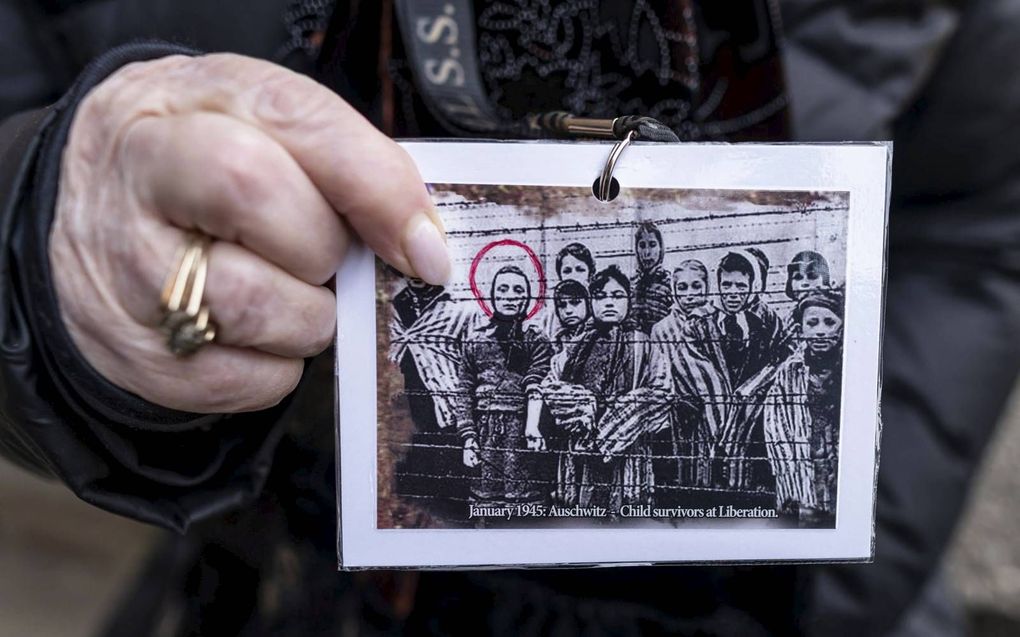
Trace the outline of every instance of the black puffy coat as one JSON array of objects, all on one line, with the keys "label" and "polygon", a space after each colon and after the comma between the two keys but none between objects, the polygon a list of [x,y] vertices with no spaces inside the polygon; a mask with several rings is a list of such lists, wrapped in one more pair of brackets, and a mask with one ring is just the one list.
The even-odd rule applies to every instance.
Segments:
[{"label": "black puffy coat", "polygon": [[[876,563],[868,566],[616,569],[603,573],[423,574],[412,625],[442,632],[454,621],[482,620],[494,631],[500,617],[564,617],[637,629],[736,633],[880,634],[896,626],[936,567],[965,497],[971,475],[1017,376],[1020,354],[1020,116],[1020,5],[1010,0],[973,0],[962,13],[952,2],[876,0],[782,0],[787,40],[784,48],[794,133],[803,140],[896,139],[885,349],[884,428],[877,511]],[[297,46],[283,16],[296,4],[278,0],[203,2],[196,0],[51,0],[41,3],[0,0],[0,120],[0,230],[0,452],[19,464],[62,480],[80,497],[104,509],[200,537],[204,559],[187,584],[198,603],[217,598],[200,580],[204,569],[232,563],[241,576],[222,579],[255,600],[259,572],[271,569],[272,541],[289,541],[319,557],[302,590],[329,589],[327,607],[352,585],[349,578],[329,575],[333,534],[329,410],[329,359],[316,360],[298,392],[275,410],[240,416],[185,414],[153,406],[105,382],[78,355],[60,321],[46,254],[64,140],[76,105],[90,87],[127,62],[179,52],[226,50],[279,61],[307,73],[322,69]],[[372,117],[379,107],[371,77],[337,76],[349,51],[333,50],[331,85]],[[374,3],[344,2],[333,24],[353,46],[374,42]],[[260,632],[250,618],[226,627],[208,612],[202,620],[209,633]],[[310,634],[330,614],[302,599],[293,599]],[[258,498],[257,509],[223,517]],[[513,599],[517,616],[498,600]]]}]

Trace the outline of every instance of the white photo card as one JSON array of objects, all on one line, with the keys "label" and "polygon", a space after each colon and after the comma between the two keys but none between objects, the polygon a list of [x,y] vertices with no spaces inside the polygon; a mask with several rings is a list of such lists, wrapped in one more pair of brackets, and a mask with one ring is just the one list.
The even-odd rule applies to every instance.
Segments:
[{"label": "white photo card", "polygon": [[626,148],[612,171],[620,192],[611,202],[598,201],[592,191],[612,148],[612,143],[406,141],[442,218],[453,260],[453,276],[446,287],[428,285],[386,266],[361,244],[354,246],[337,276],[338,550],[342,568],[418,567],[431,568],[777,561],[871,560],[880,423],[879,396],[886,222],[891,144],[634,144]]}]

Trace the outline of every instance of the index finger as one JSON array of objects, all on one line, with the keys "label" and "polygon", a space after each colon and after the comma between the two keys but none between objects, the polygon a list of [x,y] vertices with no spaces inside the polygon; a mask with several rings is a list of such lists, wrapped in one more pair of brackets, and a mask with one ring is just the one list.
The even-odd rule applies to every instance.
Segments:
[{"label": "index finger", "polygon": [[445,284],[450,274],[451,264],[441,224],[421,177],[409,155],[336,94],[309,78],[268,62],[231,54],[214,54],[192,60],[200,76],[209,78],[205,85],[219,86],[218,98],[210,103],[206,94],[197,107],[218,109],[261,128],[289,152],[328,201],[379,256],[399,270],[433,284]]}]

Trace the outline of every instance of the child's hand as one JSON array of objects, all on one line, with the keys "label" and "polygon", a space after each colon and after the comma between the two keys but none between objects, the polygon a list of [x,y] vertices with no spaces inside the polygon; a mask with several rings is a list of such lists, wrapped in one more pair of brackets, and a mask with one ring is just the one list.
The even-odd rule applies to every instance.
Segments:
[{"label": "child's hand", "polygon": [[480,465],[481,461],[478,444],[474,439],[469,439],[464,443],[464,447],[462,460],[464,465],[469,468],[475,468]]},{"label": "child's hand", "polygon": [[528,450],[537,451],[545,451],[547,448],[546,441],[540,432],[537,428],[529,428],[525,433],[525,437],[527,448]]}]

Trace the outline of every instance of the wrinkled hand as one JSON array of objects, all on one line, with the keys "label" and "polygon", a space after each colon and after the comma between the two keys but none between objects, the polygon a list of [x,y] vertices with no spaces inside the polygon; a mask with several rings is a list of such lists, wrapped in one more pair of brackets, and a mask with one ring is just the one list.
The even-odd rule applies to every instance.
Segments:
[{"label": "wrinkled hand", "polygon": [[464,465],[469,468],[475,468],[480,465],[481,459],[477,442],[473,439],[469,439],[464,444],[462,460]]},{"label": "wrinkled hand", "polygon": [[[330,344],[335,328],[335,297],[326,286],[340,263],[353,231],[395,268],[435,283],[444,283],[450,268],[444,240],[427,192],[410,157],[337,96],[316,82],[269,63],[234,55],[219,54],[193,58],[177,56],[125,66],[92,90],[79,106],[64,153],[58,200],[49,253],[64,323],[87,361],[113,383],[155,403],[174,408],[206,413],[257,410],[277,403],[294,388],[303,371],[303,358],[317,354]],[[158,327],[162,317],[159,292],[176,264],[176,254],[193,228],[213,237],[204,299],[218,328],[216,342],[183,359],[172,356]]]}]

